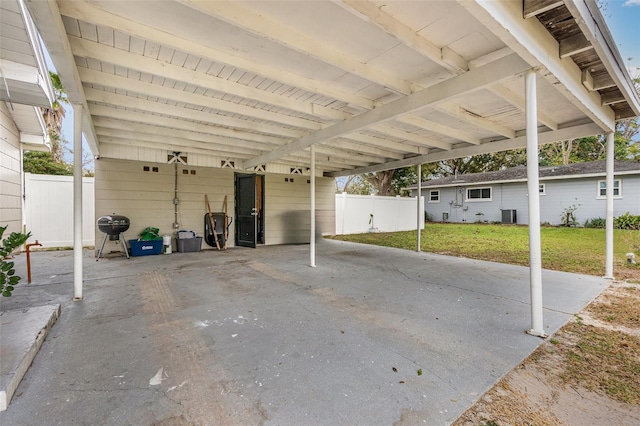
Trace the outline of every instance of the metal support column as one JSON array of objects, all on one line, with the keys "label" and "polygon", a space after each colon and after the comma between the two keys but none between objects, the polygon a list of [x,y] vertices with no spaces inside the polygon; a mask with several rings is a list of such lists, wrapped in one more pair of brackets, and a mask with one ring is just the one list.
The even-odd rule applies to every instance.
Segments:
[{"label": "metal support column", "polygon": [[527,150],[527,166],[529,229],[530,271],[531,315],[531,328],[527,333],[540,337],[546,337],[543,326],[542,279],[541,250],[540,221],[539,169],[538,162],[539,158],[538,149],[537,114],[536,74],[534,70],[529,70],[525,75],[526,128]]},{"label": "metal support column", "polygon": [[417,252],[421,252],[421,219],[424,223],[424,212],[421,213],[420,203],[421,197],[421,164],[416,164],[417,178]]},{"label": "metal support column", "polygon": [[613,210],[614,206],[614,133],[608,133],[606,136],[606,215],[606,236],[605,279],[614,279],[613,262],[614,241],[613,234],[613,219],[614,214]]},{"label": "metal support column", "polygon": [[73,300],[83,300],[83,270],[82,253],[83,247],[82,224],[82,189],[83,185],[82,172],[82,121],[83,107],[79,104],[73,104],[74,122],[74,164],[73,168],[74,208],[74,296]]},{"label": "metal support column", "polygon": [[315,160],[315,146],[311,144],[310,149],[310,212],[311,220],[310,243],[310,267],[316,267],[316,249],[315,245],[316,243],[315,239],[316,229],[316,205],[315,186],[316,174],[315,167],[316,169]]}]

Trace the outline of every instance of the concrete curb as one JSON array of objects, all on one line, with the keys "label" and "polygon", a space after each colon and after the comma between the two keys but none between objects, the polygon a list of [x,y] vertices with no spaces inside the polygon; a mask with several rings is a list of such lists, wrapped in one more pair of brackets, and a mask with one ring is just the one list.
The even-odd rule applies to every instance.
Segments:
[{"label": "concrete curb", "polygon": [[0,352],[2,356],[2,362],[0,366],[0,411],[6,410],[15,392],[39,350],[49,331],[60,315],[61,308],[59,304],[5,311],[0,313]]}]

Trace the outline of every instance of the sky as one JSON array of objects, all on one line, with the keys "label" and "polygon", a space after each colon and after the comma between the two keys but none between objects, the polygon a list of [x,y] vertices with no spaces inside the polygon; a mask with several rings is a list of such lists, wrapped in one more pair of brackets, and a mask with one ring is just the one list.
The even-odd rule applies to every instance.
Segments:
[{"label": "sky", "polygon": [[[603,15],[624,61],[632,76],[640,76],[640,0],[604,0]],[[627,59],[631,57],[631,62]]]},{"label": "sky", "polygon": [[[632,77],[640,77],[640,0],[601,0],[603,15],[620,53]],[[67,116],[63,122],[62,137],[71,142],[73,139],[73,113],[70,105],[67,109]],[[65,159],[69,162],[72,162],[72,154],[68,154]],[[89,152],[86,142],[83,145],[83,152]],[[88,167],[93,171],[93,163]],[[73,143],[69,143],[68,147],[72,148]],[[50,59],[47,63],[51,64]]]}]

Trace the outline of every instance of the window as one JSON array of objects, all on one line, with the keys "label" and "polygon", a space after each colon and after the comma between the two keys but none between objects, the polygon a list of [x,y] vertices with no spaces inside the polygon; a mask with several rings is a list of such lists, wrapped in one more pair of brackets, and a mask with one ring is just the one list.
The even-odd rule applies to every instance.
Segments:
[{"label": "window", "polygon": [[[621,180],[617,179],[613,181],[613,194],[614,198],[622,198],[622,189]],[[597,198],[606,198],[606,180],[598,180],[598,191]]]},{"label": "window", "polygon": [[483,188],[468,188],[466,195],[466,201],[491,201],[492,195],[491,187],[485,187]]},{"label": "window", "polygon": [[546,195],[546,186],[543,182],[542,184],[539,184],[539,194],[542,195]]},{"label": "window", "polygon": [[428,202],[431,203],[439,203],[440,201],[440,190],[431,190],[430,192],[429,190],[429,195]]}]

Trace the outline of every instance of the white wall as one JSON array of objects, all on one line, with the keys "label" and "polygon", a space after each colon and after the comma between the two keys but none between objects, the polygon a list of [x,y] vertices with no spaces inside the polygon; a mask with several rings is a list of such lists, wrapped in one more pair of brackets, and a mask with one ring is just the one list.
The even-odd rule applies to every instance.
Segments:
[{"label": "white wall", "polygon": [[[103,158],[95,161],[96,183],[95,222],[99,216],[115,213],[127,216],[131,221],[131,228],[125,235],[127,239],[135,239],[140,231],[149,226],[160,228],[160,235],[173,234],[174,210],[174,165],[149,161],[135,161]],[[309,242],[310,220],[309,176],[265,173],[264,197],[265,241],[267,245]],[[228,247],[234,246],[235,225],[234,174],[243,170],[226,169],[178,164],[178,217],[179,229],[193,230],[202,237],[204,230],[204,217],[206,210],[204,195],[208,195],[212,212],[222,212],[223,198],[227,195],[228,215],[234,220],[229,229]],[[319,232],[332,233],[334,228],[334,179],[318,177],[316,181],[317,225]],[[105,251],[120,250],[112,241],[105,244]],[[102,234],[98,230],[96,245],[101,244]],[[203,249],[210,248],[203,242]],[[144,171],[144,167],[149,167],[151,171]]]},{"label": "white wall", "polygon": [[[265,244],[287,244],[310,243],[310,176],[301,175],[267,174],[265,180]],[[333,178],[316,177],[316,229],[318,234],[332,234],[334,229],[335,212],[334,199],[335,183]]]},{"label": "white wall", "polygon": [[4,239],[12,232],[22,232],[22,214],[21,155],[19,137],[19,131],[16,126],[5,102],[0,102],[0,226],[9,226],[5,232]]},{"label": "white wall", "polygon": [[[25,173],[25,225],[27,230],[33,234],[28,243],[32,243],[37,240],[45,247],[73,247],[73,176],[56,176]],[[86,176],[83,180],[83,246],[93,246],[95,237],[94,200],[94,178]]]},{"label": "white wall", "polygon": [[[372,226],[381,232],[390,232],[410,230],[415,230],[417,226],[417,212],[416,197],[390,197],[343,194],[335,194],[336,225],[335,229],[336,235],[368,232]],[[420,229],[424,229],[424,196],[420,199],[421,211]],[[369,223],[371,214],[373,214],[373,224]]]}]

